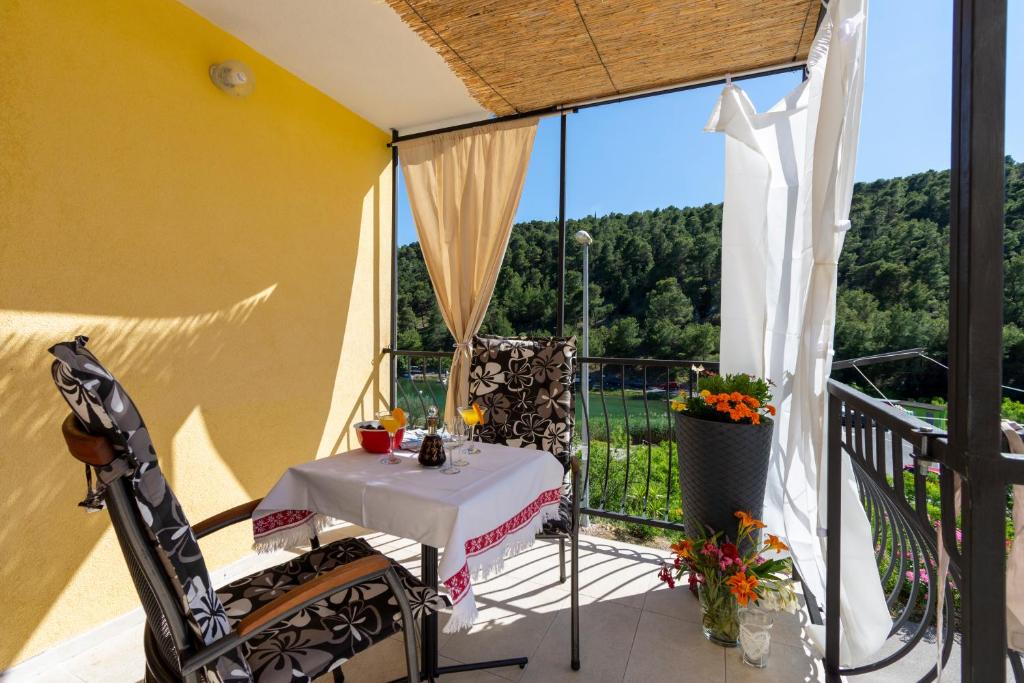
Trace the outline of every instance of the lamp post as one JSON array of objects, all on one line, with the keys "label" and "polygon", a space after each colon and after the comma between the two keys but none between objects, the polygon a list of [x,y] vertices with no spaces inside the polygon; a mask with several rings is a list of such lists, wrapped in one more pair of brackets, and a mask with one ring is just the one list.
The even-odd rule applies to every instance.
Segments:
[{"label": "lamp post", "polygon": [[[585,359],[590,356],[589,343],[590,320],[589,315],[589,249],[593,239],[587,231],[581,230],[574,234],[575,241],[582,246],[582,355]],[[589,367],[587,362],[582,362],[581,367],[581,384],[584,418],[581,431],[582,437],[582,447],[584,464],[588,468],[584,471],[589,471]],[[589,476],[587,478],[582,495],[583,507],[589,507]],[[580,520],[581,526],[589,526],[589,516],[583,515]]]}]

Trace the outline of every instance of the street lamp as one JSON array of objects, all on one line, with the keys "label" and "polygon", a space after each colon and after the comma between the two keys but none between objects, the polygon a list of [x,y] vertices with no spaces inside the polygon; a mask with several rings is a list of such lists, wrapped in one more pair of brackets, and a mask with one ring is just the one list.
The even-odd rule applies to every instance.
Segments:
[{"label": "street lamp", "polygon": [[[582,275],[583,279],[582,304],[582,358],[589,358],[589,343],[590,322],[589,313],[589,249],[593,239],[588,232],[581,230],[574,234],[575,241],[582,246]],[[584,418],[581,431],[583,458],[585,466],[589,472],[589,368],[588,363],[584,361],[581,365],[581,384]],[[584,507],[589,507],[589,476],[587,478],[582,497]],[[589,516],[581,516],[581,526],[589,526]]]}]

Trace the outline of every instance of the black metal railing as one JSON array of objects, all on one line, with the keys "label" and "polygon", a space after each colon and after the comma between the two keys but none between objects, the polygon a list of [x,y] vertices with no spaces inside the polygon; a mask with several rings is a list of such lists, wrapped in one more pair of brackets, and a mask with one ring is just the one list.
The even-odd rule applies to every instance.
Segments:
[{"label": "black metal railing", "polygon": [[[585,463],[582,475],[581,512],[585,515],[605,518],[633,525],[636,532],[649,533],[652,528],[682,530],[679,491],[671,400],[681,393],[692,395],[696,389],[697,367],[717,372],[717,362],[707,361],[598,357],[578,357],[574,381],[575,423],[573,444]],[[396,400],[410,414],[410,426],[423,426],[425,416],[431,407],[443,413],[451,356],[450,352],[398,350],[393,353],[397,370],[393,387]]]},{"label": "black metal railing", "polygon": [[428,411],[433,408],[443,415],[452,355],[450,352],[400,350],[391,354],[390,348],[384,350],[393,356],[395,372],[392,381],[392,393],[396,401],[408,414],[408,422],[411,427],[424,427]]},{"label": "black metal railing", "polygon": [[697,367],[717,372],[717,362],[710,361],[673,360],[597,357],[578,358],[574,390],[576,409],[575,442],[585,463],[581,499],[581,512],[586,515],[610,519],[630,524],[634,533],[647,534],[654,528],[682,530],[672,400],[680,394],[691,395],[696,391]]},{"label": "black metal railing", "polygon": [[[825,617],[827,638],[825,667],[830,680],[877,671],[901,661],[901,674],[909,680],[932,681],[936,677],[935,660],[936,611],[939,590],[943,590],[943,662],[947,662],[961,630],[960,597],[961,574],[958,550],[960,546],[959,521],[954,513],[952,472],[935,462],[945,445],[943,434],[928,420],[909,414],[906,410],[872,398],[842,383],[829,381],[828,500],[838,502],[842,485],[842,460],[848,458],[856,477],[860,498],[871,525],[880,580],[893,620],[888,643],[874,662],[844,669],[839,666],[838,623],[841,513],[838,504],[828,506],[827,583]],[[948,576],[944,586],[939,586],[937,536],[941,527],[945,547],[951,549]],[[1008,660],[1017,681],[1024,681],[1019,654],[1011,651]],[[919,669],[911,673],[905,670],[915,666]]]},{"label": "black metal railing", "polygon": [[[938,574],[937,529],[941,527],[947,548],[959,549],[958,519],[953,513],[952,472],[927,459],[939,460],[945,416],[942,407],[880,401],[842,383],[829,381],[829,500],[839,500],[843,458],[849,458],[872,530],[880,582],[893,620],[888,642],[874,662],[854,667],[838,667],[838,623],[827,618],[838,613],[839,539],[840,519],[838,505],[828,510],[829,545],[825,612],[809,597],[808,608],[812,622],[825,624],[829,643],[825,670],[845,677],[866,674],[900,663],[900,675],[923,682],[935,680],[935,639]],[[579,357],[574,381],[575,421],[574,447],[584,460],[581,514],[626,523],[634,535],[653,534],[653,529],[683,530],[671,401],[679,394],[692,395],[696,390],[697,366],[717,372],[718,362],[627,358]],[[412,426],[422,426],[430,406],[443,413],[451,352],[394,351],[396,372],[393,388],[398,401],[409,413]],[[959,550],[952,551],[943,602],[943,660],[947,661],[961,637]],[[1024,683],[1024,668],[1018,653],[1008,652],[1009,666],[1018,683]]]}]

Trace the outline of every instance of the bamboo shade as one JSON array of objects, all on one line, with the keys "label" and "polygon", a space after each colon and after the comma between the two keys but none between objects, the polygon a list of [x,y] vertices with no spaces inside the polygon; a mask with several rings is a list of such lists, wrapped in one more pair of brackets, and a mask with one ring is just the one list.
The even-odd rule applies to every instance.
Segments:
[{"label": "bamboo shade", "polygon": [[386,0],[402,19],[442,56],[479,103],[497,116],[687,83],[746,71],[803,62],[814,36],[821,0]]}]

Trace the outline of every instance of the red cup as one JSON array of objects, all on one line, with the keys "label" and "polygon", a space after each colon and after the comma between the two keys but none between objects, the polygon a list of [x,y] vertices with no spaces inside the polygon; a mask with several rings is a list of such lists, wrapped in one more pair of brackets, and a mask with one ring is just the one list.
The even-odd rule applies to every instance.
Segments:
[{"label": "red cup", "polygon": [[[365,422],[355,425],[358,442],[363,449],[371,453],[383,454],[388,452],[388,436],[386,431],[378,426],[376,422]],[[394,439],[394,449],[399,449],[404,435],[404,428],[400,428],[396,433]]]}]

